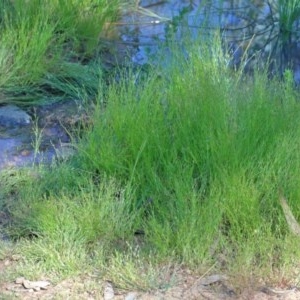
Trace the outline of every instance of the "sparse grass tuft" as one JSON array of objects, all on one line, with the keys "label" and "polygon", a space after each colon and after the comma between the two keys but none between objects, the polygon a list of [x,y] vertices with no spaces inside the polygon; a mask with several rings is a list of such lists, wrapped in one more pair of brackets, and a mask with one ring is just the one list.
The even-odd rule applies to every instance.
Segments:
[{"label": "sparse grass tuft", "polygon": [[178,270],[175,265],[170,263],[162,264],[158,261],[155,255],[143,255],[138,247],[132,248],[130,246],[127,252],[114,252],[110,259],[105,266],[106,272],[105,277],[112,281],[117,288],[124,290],[129,290],[129,291],[137,289],[144,292],[167,288],[176,282],[176,274]]},{"label": "sparse grass tuft", "polygon": [[[29,273],[34,269],[38,272],[57,273],[64,276],[80,272],[83,266],[87,264],[94,252],[100,253],[114,244],[124,240],[131,240],[138,224],[138,214],[130,213],[131,205],[131,196],[130,191],[119,185],[116,181],[103,178],[97,187],[92,183],[82,180],[80,184],[58,191],[45,189],[42,185],[32,193],[33,186],[29,183],[13,204],[8,207],[14,225],[9,229],[9,233],[16,239],[23,237],[17,247],[17,251],[21,253],[25,262],[33,268]],[[18,209],[13,208],[16,204]],[[45,177],[43,180],[48,181]]]}]

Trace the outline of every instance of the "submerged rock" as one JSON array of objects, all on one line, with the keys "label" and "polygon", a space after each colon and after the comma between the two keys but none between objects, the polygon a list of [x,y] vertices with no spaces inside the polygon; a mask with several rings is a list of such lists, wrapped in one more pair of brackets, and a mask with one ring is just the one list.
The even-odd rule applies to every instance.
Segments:
[{"label": "submerged rock", "polygon": [[0,126],[8,128],[16,127],[20,127],[30,125],[32,120],[31,118],[25,111],[14,105],[6,105],[1,107],[0,108]]},{"label": "submerged rock", "polygon": [[8,105],[0,107],[0,172],[4,169],[17,167],[30,166],[38,164],[50,164],[55,161],[64,161],[68,159],[76,153],[76,148],[71,143],[77,136],[77,129],[88,125],[89,120],[88,107],[82,107],[75,101],[66,99],[65,101],[31,107],[32,118],[23,110],[13,105]]}]

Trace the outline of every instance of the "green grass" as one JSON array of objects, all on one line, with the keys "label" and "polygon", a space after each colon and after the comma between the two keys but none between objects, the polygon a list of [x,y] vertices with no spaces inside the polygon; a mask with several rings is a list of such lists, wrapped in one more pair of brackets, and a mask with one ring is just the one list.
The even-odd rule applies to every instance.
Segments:
[{"label": "green grass", "polygon": [[[115,281],[122,288],[136,287],[143,290],[162,286],[157,267],[170,264],[186,266],[196,270],[208,269],[229,272],[245,269],[250,275],[264,271],[271,275],[274,270],[290,267],[298,261],[299,250],[298,240],[290,233],[279,203],[280,192],[284,194],[296,218],[300,218],[298,210],[300,153],[300,109],[297,92],[287,71],[284,82],[275,79],[269,80],[266,73],[256,72],[253,77],[244,76],[227,68],[229,58],[223,54],[216,38],[213,49],[208,43],[185,44],[189,58],[184,57],[180,48],[174,50],[169,66],[162,68],[156,67],[137,79],[135,74],[122,73],[120,81],[98,91],[99,102],[93,118],[93,126],[79,142],[77,155],[66,163],[39,170],[39,177],[21,176],[22,172],[11,178],[13,183],[3,190],[1,198],[12,217],[10,232],[17,242],[16,251],[22,253],[23,263],[20,270],[22,274],[53,274],[62,277],[88,270],[98,270],[100,277]],[[144,231],[144,235],[136,236],[138,231]]]},{"label": "green grass", "polygon": [[[89,95],[95,96],[95,90],[91,90],[91,80],[95,80],[95,68],[91,66],[99,59],[100,35],[106,27],[105,23],[116,19],[120,13],[119,9],[123,4],[120,0],[106,1],[99,0],[95,1],[87,0],[83,1],[73,0],[67,2],[58,0],[47,1],[32,0],[28,1],[17,0],[13,1],[2,1],[0,5],[0,30],[1,34],[0,41],[0,90],[7,96],[0,101],[17,102],[21,104],[27,104],[31,102],[41,102],[48,96],[47,102],[52,97],[57,95],[81,98],[85,86]],[[77,85],[82,90],[80,95],[76,90]],[[96,77],[101,73],[99,63]],[[89,69],[89,76],[83,76]]]}]

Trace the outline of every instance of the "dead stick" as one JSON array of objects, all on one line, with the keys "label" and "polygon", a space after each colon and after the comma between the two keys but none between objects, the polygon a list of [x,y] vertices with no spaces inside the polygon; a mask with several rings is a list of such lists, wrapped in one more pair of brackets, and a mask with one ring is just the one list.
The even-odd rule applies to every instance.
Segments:
[{"label": "dead stick", "polygon": [[289,226],[291,232],[295,235],[300,236],[300,226],[296,219],[295,218],[290,208],[287,203],[286,199],[281,195],[280,196],[280,203],[287,222]]}]

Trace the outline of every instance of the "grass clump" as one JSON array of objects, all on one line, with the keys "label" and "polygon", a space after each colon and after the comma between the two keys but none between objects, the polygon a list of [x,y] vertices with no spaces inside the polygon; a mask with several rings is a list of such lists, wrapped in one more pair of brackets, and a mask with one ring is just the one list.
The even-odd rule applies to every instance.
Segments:
[{"label": "grass clump", "polygon": [[[118,0],[108,1],[79,1],[75,0],[69,1],[46,1],[32,0],[28,1],[17,0],[13,1],[2,1],[0,5],[0,30],[1,34],[0,43],[0,89],[7,94],[7,101],[16,101],[26,103],[36,101],[36,98],[45,98],[46,94],[77,96],[74,91],[70,92],[70,85],[79,85],[83,91],[86,84],[88,92],[90,86],[89,79],[93,78],[96,82],[99,78],[90,76],[83,78],[82,74],[87,74],[86,70],[90,65],[86,63],[94,59],[99,60],[96,56],[96,50],[99,46],[100,40],[100,33],[105,30],[105,23],[114,20],[119,14],[119,9],[122,3]],[[92,74],[94,67],[89,67]]]},{"label": "grass clump", "polygon": [[[243,77],[228,68],[228,57],[223,56],[218,42],[214,41],[214,51],[204,43],[188,45],[188,56],[182,55],[179,49],[173,52],[172,63],[163,69],[156,67],[148,75],[138,79],[130,74],[123,74],[119,83],[113,83],[104,91],[99,91],[100,101],[94,117],[93,128],[79,142],[78,155],[61,166],[47,172],[39,181],[39,190],[34,182],[21,189],[17,201],[9,207],[14,219],[15,236],[33,236],[32,241],[25,241],[24,256],[32,264],[37,261],[43,270],[78,270],[84,261],[98,261],[99,268],[105,266],[109,269],[107,276],[117,281],[117,270],[123,268],[119,278],[119,285],[128,288],[130,280],[144,290],[155,285],[152,279],[157,276],[156,266],[170,261],[196,269],[204,266],[217,269],[235,270],[242,266],[251,272],[261,269],[270,270],[283,267],[296,259],[299,247],[290,233],[279,203],[279,197],[282,192],[299,221],[297,207],[300,161],[299,157],[300,109],[295,90],[286,76],[286,82],[280,82],[276,79],[269,80],[266,74],[256,72],[253,77]],[[147,263],[148,269],[142,269],[139,259]],[[132,269],[138,274],[147,272],[148,276],[134,276]],[[133,259],[133,249],[139,249]],[[135,233],[144,233],[138,239]]]},{"label": "grass clump", "polygon": [[[32,182],[27,183],[13,205],[7,205],[7,210],[11,212],[14,226],[9,229],[10,236],[16,239],[22,238],[18,245],[18,252],[22,253],[25,263],[31,265],[37,270],[33,273],[31,269],[27,270],[28,274],[44,273],[50,274],[58,273],[62,276],[79,273],[85,265],[87,269],[92,268],[90,260],[96,250],[99,261],[99,252],[106,251],[126,239],[130,241],[136,227],[137,214],[130,213],[131,203],[130,191],[121,186],[114,180],[102,178],[101,182],[96,188],[91,182],[81,178],[80,183],[68,189],[66,185],[64,189],[57,191],[41,186],[33,192]],[[49,176],[53,176],[54,172],[41,179],[49,182]],[[16,204],[19,208],[17,210],[13,208]],[[77,174],[73,176],[74,182]]]},{"label": "grass clump", "polygon": [[106,108],[97,115],[93,130],[86,138],[79,156],[81,168],[108,174],[134,186],[136,190],[136,208],[142,208],[145,214],[144,223],[148,241],[163,255],[177,255],[186,263],[194,265],[212,258],[212,246],[217,238],[221,247],[231,247],[233,252],[242,251],[251,246],[253,260],[259,252],[270,253],[265,242],[262,249],[257,243],[257,234],[265,239],[280,239],[288,233],[278,201],[281,188],[286,195],[295,192],[295,185],[299,178],[295,173],[299,165],[298,154],[299,145],[295,138],[299,129],[299,105],[286,90],[287,83],[269,80],[265,74],[258,73],[252,78],[243,78],[226,68],[228,60],[226,56],[220,56],[220,51],[212,52],[204,46],[190,46],[188,59],[175,57],[174,64],[161,71],[161,78],[154,73],[144,82],[136,84],[132,78],[127,78],[118,86],[109,88]]}]

